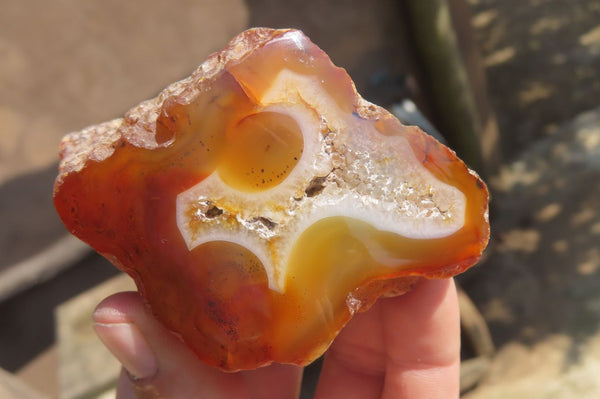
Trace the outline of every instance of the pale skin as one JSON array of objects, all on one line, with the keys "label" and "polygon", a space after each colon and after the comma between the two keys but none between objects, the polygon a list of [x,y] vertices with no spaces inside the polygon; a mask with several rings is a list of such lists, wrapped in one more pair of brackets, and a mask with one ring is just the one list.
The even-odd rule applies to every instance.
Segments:
[{"label": "pale skin", "polygon": [[[326,354],[315,398],[324,399],[380,398],[385,399],[407,398],[450,399],[459,397],[460,341],[459,313],[454,280],[421,280],[411,292],[399,297],[381,299],[367,312],[356,315],[342,331]],[[235,373],[225,373],[204,364],[179,340],[149,315],[138,294],[129,292],[114,295],[104,300],[95,311],[96,330],[103,341],[128,370],[122,373],[117,389],[117,399],[152,398],[170,398],[175,399],[200,398],[215,399],[228,398],[251,399],[276,398],[287,399],[298,398],[300,387],[302,368],[296,366],[276,364],[255,370]]]}]

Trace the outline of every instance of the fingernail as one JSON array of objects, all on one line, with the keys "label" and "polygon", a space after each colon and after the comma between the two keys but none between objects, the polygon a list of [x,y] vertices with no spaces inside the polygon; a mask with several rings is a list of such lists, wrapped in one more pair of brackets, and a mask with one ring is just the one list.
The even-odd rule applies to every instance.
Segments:
[{"label": "fingernail", "polygon": [[156,359],[146,340],[138,328],[134,324],[128,323],[95,323],[94,328],[100,339],[109,350],[119,361],[128,372],[136,379],[143,379],[151,377],[157,373],[158,367]]}]

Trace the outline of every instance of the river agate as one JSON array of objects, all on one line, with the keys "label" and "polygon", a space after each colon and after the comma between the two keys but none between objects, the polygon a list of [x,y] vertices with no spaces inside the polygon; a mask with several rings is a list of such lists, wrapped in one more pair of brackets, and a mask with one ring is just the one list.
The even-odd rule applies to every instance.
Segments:
[{"label": "river agate", "polygon": [[304,365],[321,355],[354,313],[368,309],[378,297],[403,294],[420,278],[446,278],[462,272],[478,260],[488,240],[487,189],[480,179],[450,150],[415,127],[404,126],[388,112],[361,99],[346,71],[333,65],[327,55],[298,30],[251,29],[236,37],[226,49],[209,57],[189,78],[171,85],[156,98],[143,103],[121,118],[66,135],[61,146],[61,163],[54,193],[55,206],[68,229],[132,277],[152,313],[169,329],[176,333],[205,362],[225,370],[251,369],[276,362]]}]

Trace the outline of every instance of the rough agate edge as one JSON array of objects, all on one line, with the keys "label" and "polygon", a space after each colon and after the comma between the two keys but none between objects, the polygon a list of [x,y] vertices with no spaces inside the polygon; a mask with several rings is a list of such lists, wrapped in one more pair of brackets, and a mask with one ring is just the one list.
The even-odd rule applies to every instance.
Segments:
[{"label": "rough agate edge", "polygon": [[251,29],[236,37],[224,51],[214,54],[189,77],[168,87],[157,98],[144,102],[121,118],[66,135],[61,145],[61,162],[54,194],[56,208],[68,229],[134,278],[140,292],[155,316],[188,344],[203,361],[228,371],[256,368],[273,362],[307,364],[322,354],[355,312],[366,310],[378,297],[403,294],[419,277],[442,278],[458,274],[477,262],[489,238],[486,185],[453,152],[415,127],[404,126],[383,109],[361,99],[346,71],[333,65],[326,54],[296,30]]}]

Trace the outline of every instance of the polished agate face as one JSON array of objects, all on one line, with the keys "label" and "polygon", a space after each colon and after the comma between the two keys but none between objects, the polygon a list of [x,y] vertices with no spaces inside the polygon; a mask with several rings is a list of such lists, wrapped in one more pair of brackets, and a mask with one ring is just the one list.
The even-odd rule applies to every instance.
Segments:
[{"label": "polished agate face", "polygon": [[136,280],[139,291],[156,317],[185,341],[203,361],[226,370],[251,369],[274,362],[307,364],[322,354],[355,312],[366,310],[379,296],[403,294],[419,277],[444,278],[460,273],[477,261],[488,240],[487,191],[484,184],[454,153],[417,128],[404,126],[386,111],[361,99],[345,71],[333,65],[327,55],[296,30],[252,29],[235,38],[226,49],[211,56],[192,76],[167,88],[161,95],[130,110],[124,117],[65,136],[62,145],[62,160],[55,188],[55,205],[67,228]]}]

